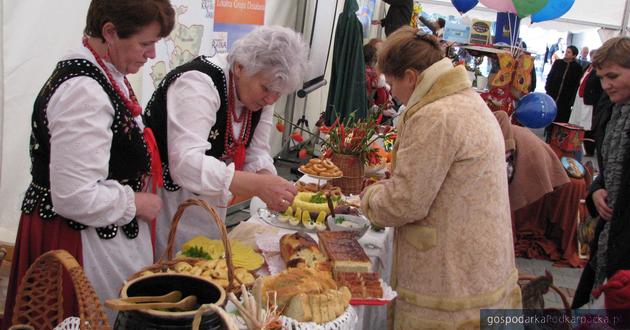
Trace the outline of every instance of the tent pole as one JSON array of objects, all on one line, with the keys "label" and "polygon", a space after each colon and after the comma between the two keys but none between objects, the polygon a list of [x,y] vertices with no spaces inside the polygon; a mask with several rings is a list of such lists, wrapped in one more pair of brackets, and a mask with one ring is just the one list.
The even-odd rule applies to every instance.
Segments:
[{"label": "tent pole", "polygon": [[628,34],[628,24],[630,13],[630,0],[626,0],[623,15],[620,33],[620,36],[624,36]]},{"label": "tent pole", "polygon": [[[4,60],[5,56],[4,33],[4,24],[0,24],[0,54],[2,54],[0,57],[0,122],[0,141],[6,141],[3,136],[4,116],[4,107],[5,103],[4,92],[4,84],[5,80],[4,73]],[[2,182],[3,154],[3,143],[0,142],[0,187]],[[4,0],[0,4],[0,21],[5,21],[4,14]]]}]

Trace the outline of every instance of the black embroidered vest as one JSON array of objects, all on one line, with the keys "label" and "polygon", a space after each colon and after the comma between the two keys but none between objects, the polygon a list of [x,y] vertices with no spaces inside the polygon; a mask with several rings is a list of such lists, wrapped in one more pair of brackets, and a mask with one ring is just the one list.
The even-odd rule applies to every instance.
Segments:
[{"label": "black embroidered vest", "polygon": [[[198,71],[207,75],[211,78],[218,91],[222,103],[216,115],[216,120],[208,135],[208,141],[213,147],[206,151],[206,155],[222,160],[226,159],[225,140],[227,135],[229,146],[232,142],[232,133],[226,134],[227,128],[228,103],[226,78],[223,70],[204,56],[200,56],[180,66],[169,72],[159,84],[147,106],[144,116],[144,123],[153,130],[160,153],[163,169],[164,188],[170,191],[175,191],[181,189],[172,179],[169,172],[167,134],[167,93],[169,86],[184,73],[190,71]],[[260,118],[262,111],[253,111],[251,125],[251,133],[246,143],[248,147]],[[242,131],[248,128],[243,126]]]},{"label": "black embroidered vest", "polygon": [[[150,172],[150,160],[142,133],[131,114],[117,94],[102,71],[89,61],[84,59],[72,59],[59,62],[54,71],[39,93],[35,101],[32,117],[32,131],[30,139],[30,150],[32,182],[29,186],[22,204],[22,211],[28,215],[39,206],[39,216],[44,220],[52,219],[56,214],[51,200],[49,172],[50,160],[50,136],[46,111],[50,99],[60,85],[64,82],[74,77],[83,76],[89,77],[97,81],[108,95],[114,109],[114,118],[111,129],[113,133],[109,164],[109,170],[107,179],[116,180],[122,184],[131,186],[134,191],[140,191],[142,176]],[[110,226],[96,228],[99,237],[103,239],[109,239],[116,236],[118,228],[115,224]],[[127,237],[132,238],[137,237],[139,230],[136,218],[122,228]],[[69,226],[77,230],[86,229],[85,225],[72,220],[65,219]]]}]

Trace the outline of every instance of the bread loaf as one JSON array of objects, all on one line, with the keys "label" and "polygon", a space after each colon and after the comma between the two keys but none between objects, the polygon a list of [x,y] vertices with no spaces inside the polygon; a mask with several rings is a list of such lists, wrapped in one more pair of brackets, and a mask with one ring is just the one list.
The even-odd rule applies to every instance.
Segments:
[{"label": "bread loaf", "polygon": [[283,310],[283,314],[296,320],[302,322],[310,321],[320,323],[334,320],[344,312],[350,302],[350,292],[346,287],[338,288],[336,283],[329,273],[321,272],[308,268],[290,268],[281,273],[257,280],[253,289],[256,297],[260,297],[263,305],[267,304],[267,296],[273,297],[276,291],[276,300],[279,310]]},{"label": "bread loaf", "polygon": [[[323,271],[331,267],[325,267],[327,259],[321,251],[314,239],[307,234],[301,232],[297,232],[293,234],[287,234],[281,237],[280,242],[280,250],[282,259],[284,260],[288,267],[297,267],[301,264]],[[318,265],[321,263],[325,263],[322,265]]]},{"label": "bread loaf", "polygon": [[312,321],[313,317],[309,300],[309,295],[302,293],[296,295],[292,297],[289,303],[285,309],[283,313],[286,316],[294,319],[301,322],[305,322]]}]

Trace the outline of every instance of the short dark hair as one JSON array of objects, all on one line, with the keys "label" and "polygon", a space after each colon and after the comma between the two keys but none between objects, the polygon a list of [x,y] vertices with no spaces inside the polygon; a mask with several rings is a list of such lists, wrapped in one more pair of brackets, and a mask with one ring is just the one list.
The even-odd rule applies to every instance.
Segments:
[{"label": "short dark hair", "polygon": [[437,20],[437,24],[442,28],[444,28],[446,23],[445,19],[442,18],[438,18]]},{"label": "short dark hair", "polygon": [[111,22],[116,27],[117,35],[121,38],[127,38],[137,32],[143,27],[156,21],[160,26],[160,37],[165,37],[169,35],[173,28],[175,19],[175,13],[171,5],[169,0],[92,0],[89,6],[84,33],[91,37],[96,37],[104,40],[102,33],[102,28],[107,22]]},{"label": "short dark hair", "polygon": [[574,56],[577,56],[579,53],[579,51],[577,47],[573,45],[571,45],[567,47],[567,50],[571,50]]},{"label": "short dark hair", "polygon": [[369,43],[368,43],[363,46],[364,62],[365,64],[370,66],[374,66],[376,59],[377,50],[375,46]]}]

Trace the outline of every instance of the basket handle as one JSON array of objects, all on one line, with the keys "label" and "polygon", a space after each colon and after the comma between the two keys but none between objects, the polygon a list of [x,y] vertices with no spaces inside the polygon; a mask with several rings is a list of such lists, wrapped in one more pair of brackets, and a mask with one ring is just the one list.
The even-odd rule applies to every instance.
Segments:
[{"label": "basket handle", "polygon": [[[555,293],[559,295],[566,311],[571,315],[571,306],[565,294],[556,286],[552,284],[551,283],[550,287]],[[519,275],[518,279],[519,283],[521,281],[530,281],[535,279],[538,277],[531,275]]]},{"label": "basket handle", "polygon": [[[207,203],[206,201],[198,199],[193,199],[191,198],[180,204],[173,218],[168,238],[168,242],[165,254],[168,261],[172,260],[174,244],[178,225],[185,209],[194,205],[198,206],[204,209],[209,213],[216,224],[221,234],[221,238],[224,246],[226,263],[228,272],[228,278],[229,284],[226,291],[230,292],[239,285],[234,283],[235,278],[232,253],[227,234],[227,230],[221,218],[214,208]],[[161,263],[164,258],[163,255],[157,263]]]},{"label": "basket handle", "polygon": [[[24,322],[29,323],[34,329],[47,328],[51,322],[61,323],[64,312],[62,306],[53,306],[50,300],[55,298],[60,305],[63,300],[62,293],[62,278],[63,268],[68,273],[75,292],[81,321],[89,324],[96,329],[110,329],[105,312],[94,289],[85,275],[81,266],[71,254],[64,250],[51,250],[39,256],[28,269],[18,288],[12,321],[14,325]],[[54,288],[49,283],[45,289],[40,286],[47,284],[37,276],[53,279]],[[39,295],[43,293],[45,296],[43,300]],[[55,315],[50,314],[52,310]],[[44,307],[47,303],[49,306]]]}]

